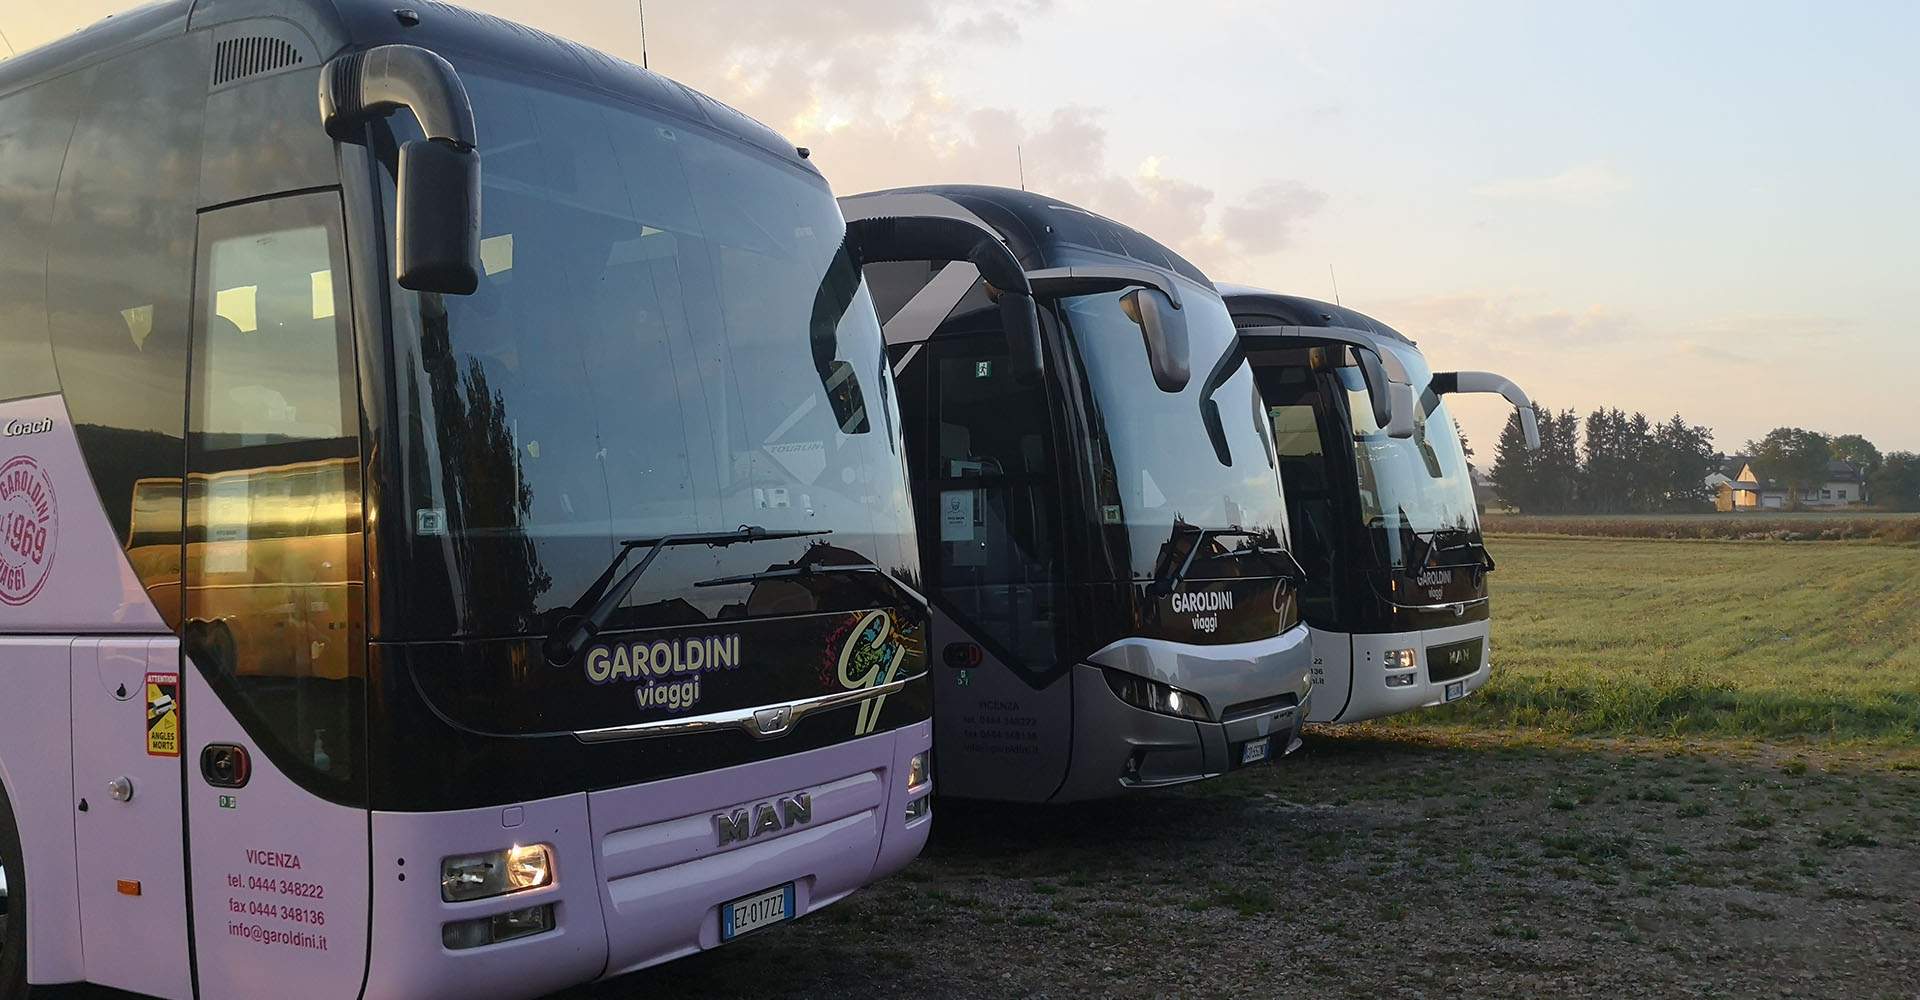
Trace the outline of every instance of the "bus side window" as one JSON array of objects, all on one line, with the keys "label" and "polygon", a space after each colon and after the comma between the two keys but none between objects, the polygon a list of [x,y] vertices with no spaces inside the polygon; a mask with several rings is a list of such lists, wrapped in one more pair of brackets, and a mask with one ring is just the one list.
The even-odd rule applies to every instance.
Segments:
[{"label": "bus side window", "polygon": [[318,193],[209,213],[202,219],[193,344],[189,439],[186,645],[192,656],[275,764],[310,788],[337,800],[357,781],[364,678],[364,589],[358,410],[338,196]]}]

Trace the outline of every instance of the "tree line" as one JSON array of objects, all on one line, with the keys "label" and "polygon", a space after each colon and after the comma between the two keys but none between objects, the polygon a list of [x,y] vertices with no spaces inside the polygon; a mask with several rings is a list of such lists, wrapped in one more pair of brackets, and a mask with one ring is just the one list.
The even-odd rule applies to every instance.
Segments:
[{"label": "tree line", "polygon": [[[1656,425],[1638,411],[1629,415],[1616,408],[1598,408],[1582,419],[1571,409],[1556,412],[1535,404],[1542,446],[1538,452],[1526,450],[1518,413],[1511,414],[1498,440],[1491,478],[1495,492],[1506,504],[1528,513],[1677,513],[1710,510],[1714,492],[1705,482],[1726,460],[1715,448],[1712,429],[1691,424],[1678,414]],[[1883,453],[1861,434],[1831,435],[1783,426],[1744,447],[1757,476],[1786,485],[1792,504],[1806,491],[1827,481],[1830,460],[1850,460],[1865,472],[1868,499],[1876,506],[1896,510],[1920,510],[1920,456],[1910,452]]]}]

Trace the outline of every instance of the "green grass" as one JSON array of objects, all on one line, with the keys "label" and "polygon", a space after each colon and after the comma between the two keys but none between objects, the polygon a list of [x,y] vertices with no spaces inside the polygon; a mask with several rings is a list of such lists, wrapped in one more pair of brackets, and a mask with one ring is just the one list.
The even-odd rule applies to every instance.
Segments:
[{"label": "green grass", "polygon": [[1920,547],[1846,543],[1772,544],[1504,535],[1489,541],[1500,566],[1493,579],[1493,676],[1477,695],[1453,706],[1399,717],[1388,725],[1516,729],[1599,736],[1722,737],[1920,747]]}]

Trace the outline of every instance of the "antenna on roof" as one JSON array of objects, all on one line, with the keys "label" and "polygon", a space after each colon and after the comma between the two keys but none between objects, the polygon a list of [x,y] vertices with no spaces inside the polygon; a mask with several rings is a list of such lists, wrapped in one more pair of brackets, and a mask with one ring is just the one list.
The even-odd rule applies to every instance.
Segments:
[{"label": "antenna on roof", "polygon": [[644,12],[644,0],[636,0],[639,17],[642,64],[643,68],[648,68],[648,60],[645,17]]},{"label": "antenna on roof", "polygon": [[1027,190],[1024,174],[1023,148],[1018,144],[1016,144],[1016,154],[1019,173],[1019,179],[1020,187],[1023,192]]},{"label": "antenna on roof", "polygon": [[1337,282],[1337,275],[1335,275],[1333,264],[1329,263],[1329,273],[1332,284],[1333,292],[1337,305],[1341,305]]},{"label": "antenna on roof", "polygon": [[17,55],[17,53],[10,41],[5,35],[4,30],[0,30],[0,41],[5,43],[10,56]]}]

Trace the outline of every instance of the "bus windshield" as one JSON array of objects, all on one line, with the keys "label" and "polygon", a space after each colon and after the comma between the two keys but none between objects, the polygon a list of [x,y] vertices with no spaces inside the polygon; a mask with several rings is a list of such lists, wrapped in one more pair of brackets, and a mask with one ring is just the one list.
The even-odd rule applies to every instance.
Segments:
[{"label": "bus windshield", "polygon": [[[1101,509],[1093,513],[1098,524],[1126,524],[1130,537],[1134,579],[1153,578],[1166,547],[1182,548],[1197,531],[1241,530],[1251,534],[1220,534],[1214,543],[1236,551],[1257,541],[1268,546],[1286,538],[1285,504],[1251,367],[1244,365],[1214,393],[1229,446],[1232,466],[1221,466],[1201,417],[1202,375],[1235,344],[1236,332],[1225,304],[1211,289],[1177,276],[1188,324],[1192,379],[1181,393],[1162,392],[1155,383],[1140,329],[1122,311],[1119,292],[1080,296],[1062,300],[1061,313],[1089,379],[1100,431],[1112,464],[1098,471]],[[1249,558],[1250,565],[1218,568],[1225,575],[1270,576],[1272,568]]]},{"label": "bus windshield", "polygon": [[1454,422],[1443,401],[1425,391],[1432,375],[1419,355],[1401,351],[1419,398],[1413,437],[1406,439],[1393,439],[1375,422],[1368,390],[1358,368],[1344,367],[1337,370],[1346,395],[1359,481],[1360,512],[1369,528],[1384,530],[1394,565],[1403,565],[1409,547],[1400,544],[1400,537],[1407,532],[1427,537],[1437,532],[1478,532],[1478,516],[1467,459]]},{"label": "bus windshield", "polygon": [[911,582],[917,567],[893,386],[871,302],[843,243],[845,224],[825,182],[762,151],[611,98],[516,82],[507,73],[467,71],[466,78],[485,143],[481,286],[473,296],[420,296],[417,313],[403,307],[394,332],[404,426],[405,529],[417,572],[398,637],[519,635],[548,630],[630,540],[756,527],[805,535],[725,548],[690,546],[665,551],[627,598],[615,626],[681,625],[775,611],[821,610],[750,585],[693,586],[817,562],[871,564]]}]

